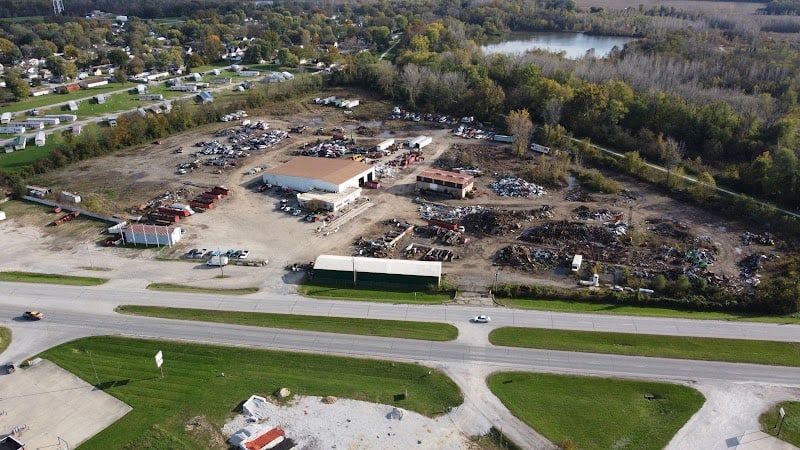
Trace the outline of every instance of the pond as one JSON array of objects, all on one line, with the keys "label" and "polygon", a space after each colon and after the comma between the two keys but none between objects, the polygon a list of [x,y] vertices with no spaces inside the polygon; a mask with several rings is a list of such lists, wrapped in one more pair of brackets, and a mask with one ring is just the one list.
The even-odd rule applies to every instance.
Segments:
[{"label": "pond", "polygon": [[620,50],[628,42],[635,40],[635,38],[614,36],[589,35],[581,33],[551,32],[542,32],[540,33],[516,33],[511,35],[504,41],[483,46],[482,49],[485,54],[521,54],[534,49],[542,49],[553,53],[565,52],[566,58],[575,59],[583,57],[592,48],[596,57],[606,57],[616,45]]}]

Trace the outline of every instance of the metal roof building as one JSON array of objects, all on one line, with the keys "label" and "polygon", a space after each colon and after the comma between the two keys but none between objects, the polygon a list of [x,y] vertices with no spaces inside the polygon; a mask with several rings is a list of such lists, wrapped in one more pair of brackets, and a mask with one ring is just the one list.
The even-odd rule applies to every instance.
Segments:
[{"label": "metal roof building", "polygon": [[313,280],[325,283],[344,284],[356,286],[376,286],[399,287],[426,289],[431,286],[438,287],[441,280],[441,273],[442,263],[437,261],[419,261],[330,255],[320,255],[315,262],[313,272]]},{"label": "metal roof building", "polygon": [[321,191],[339,193],[351,187],[363,187],[365,181],[373,181],[374,175],[374,167],[348,158],[325,158],[301,156],[266,171],[262,177],[264,183],[292,189],[301,192],[308,192],[315,189]]},{"label": "metal roof building", "polygon": [[416,188],[437,191],[445,191],[457,198],[464,198],[467,192],[472,191],[474,184],[474,177],[471,175],[431,168],[422,171],[416,178]]},{"label": "metal roof building", "polygon": [[132,224],[123,229],[124,243],[140,244],[162,246],[171,246],[177,243],[181,237],[181,227]]}]

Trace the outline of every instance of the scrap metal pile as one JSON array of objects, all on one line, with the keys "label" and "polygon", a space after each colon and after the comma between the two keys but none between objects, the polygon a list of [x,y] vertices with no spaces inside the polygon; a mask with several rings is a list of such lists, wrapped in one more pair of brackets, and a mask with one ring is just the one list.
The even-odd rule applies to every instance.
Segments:
[{"label": "scrap metal pile", "polygon": [[567,192],[565,198],[567,201],[582,202],[594,202],[595,198],[587,192],[580,189],[572,189]]},{"label": "scrap metal pile", "polygon": [[428,201],[420,197],[416,197],[414,202],[420,204],[418,211],[421,217],[427,220],[434,219],[454,223],[459,223],[464,216],[482,211],[483,207],[479,205],[460,207],[453,207],[445,204]]},{"label": "scrap metal pile", "polygon": [[762,234],[757,234],[747,231],[741,236],[741,240],[743,245],[751,245],[751,243],[754,243],[762,245],[771,246],[775,245],[774,239],[771,233],[765,232]]},{"label": "scrap metal pile", "polygon": [[502,265],[507,265],[524,270],[529,271],[543,270],[550,269],[558,265],[560,261],[564,260],[566,256],[552,250],[537,248],[517,244],[513,244],[499,250],[495,258],[495,262]]},{"label": "scrap metal pile", "polygon": [[522,179],[512,175],[501,175],[497,181],[490,183],[489,187],[495,191],[499,195],[503,197],[512,197],[535,198],[547,194],[544,188],[533,183],[530,183]]},{"label": "scrap metal pile", "polygon": [[463,232],[449,229],[434,225],[427,225],[429,226],[415,227],[415,235],[431,239],[437,242],[449,245],[460,245],[465,244],[470,240]]},{"label": "scrap metal pile", "polygon": [[559,221],[555,222],[550,222],[523,230],[519,238],[528,242],[546,244],[569,242],[583,244],[599,244],[606,247],[620,247],[621,245],[618,235],[606,227],[565,221]]},{"label": "scrap metal pile", "polygon": [[553,217],[553,212],[550,206],[545,205],[537,209],[513,211],[509,210],[489,209],[477,211],[464,216],[462,223],[466,231],[473,233],[491,235],[500,235],[519,230],[523,227],[522,222],[529,222],[535,220],[549,219]]},{"label": "scrap metal pile", "polygon": [[624,218],[624,214],[619,211],[615,211],[603,208],[601,209],[593,210],[586,206],[582,205],[572,210],[573,220],[584,220],[588,221],[592,220],[603,221],[619,221]]},{"label": "scrap metal pile", "polygon": [[353,254],[355,256],[364,256],[380,258],[387,258],[391,257],[395,247],[403,238],[413,233],[414,229],[413,225],[393,219],[385,222],[384,224],[392,227],[384,233],[380,238],[374,239],[367,239],[360,237],[354,241],[354,245],[356,249]]}]

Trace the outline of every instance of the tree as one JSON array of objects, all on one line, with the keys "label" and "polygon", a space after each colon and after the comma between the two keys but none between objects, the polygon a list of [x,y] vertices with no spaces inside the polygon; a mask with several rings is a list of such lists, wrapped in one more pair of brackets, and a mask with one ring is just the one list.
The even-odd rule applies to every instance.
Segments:
[{"label": "tree", "polygon": [[18,47],[14,43],[9,40],[4,38],[0,38],[0,63],[6,64],[12,62],[14,59],[18,59],[22,57],[22,55]]},{"label": "tree", "polygon": [[514,138],[512,145],[512,152],[519,157],[524,156],[528,147],[533,126],[528,109],[521,110],[515,110],[510,112],[507,118],[507,127],[508,131]]},{"label": "tree", "polygon": [[716,183],[714,177],[707,171],[705,171],[699,175],[696,182],[689,189],[689,193],[697,202],[701,203],[707,200],[716,190]]},{"label": "tree", "polygon": [[77,75],[77,67],[73,62],[65,60],[63,57],[52,55],[47,57],[45,61],[46,65],[56,77],[71,78],[75,78]]},{"label": "tree", "polygon": [[661,159],[667,170],[667,188],[670,188],[670,181],[672,170],[681,162],[684,151],[684,145],[671,137],[664,138],[659,134],[658,141],[658,148]]},{"label": "tree", "polygon": [[8,70],[5,75],[6,85],[7,88],[12,95],[15,101],[18,101],[29,96],[30,96],[30,86],[26,81],[22,79],[18,71],[12,70]]},{"label": "tree", "polygon": [[299,63],[299,58],[295,55],[287,48],[282,48],[278,51],[277,58],[282,66],[289,67],[296,67]]},{"label": "tree", "polygon": [[106,54],[110,64],[116,67],[124,67],[129,60],[128,54],[123,50],[119,48],[113,48]]},{"label": "tree", "polygon": [[201,47],[201,52],[209,62],[215,62],[220,60],[225,53],[225,48],[219,36],[212,34],[206,37],[202,42]]},{"label": "tree", "polygon": [[416,98],[420,91],[423,85],[423,80],[420,69],[416,64],[408,64],[402,68],[400,75],[400,80],[403,87],[407,94],[409,105],[413,107],[416,106]]}]

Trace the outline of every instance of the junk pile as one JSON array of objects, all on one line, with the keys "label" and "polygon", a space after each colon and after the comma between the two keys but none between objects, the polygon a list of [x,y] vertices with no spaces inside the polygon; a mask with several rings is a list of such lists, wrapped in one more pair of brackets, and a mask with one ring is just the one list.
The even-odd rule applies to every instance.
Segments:
[{"label": "junk pile", "polygon": [[497,181],[490,183],[489,187],[495,191],[499,195],[503,197],[511,197],[536,198],[546,194],[545,189],[533,183],[530,183],[513,175],[502,175]]},{"label": "junk pile", "polygon": [[619,237],[613,232],[606,227],[563,221],[550,222],[523,230],[519,238],[525,241],[542,244],[544,243],[551,244],[555,242],[565,243],[564,242],[599,244],[608,247],[616,247],[620,246]]},{"label": "junk pile", "polygon": [[689,241],[692,237],[688,231],[688,226],[672,220],[651,218],[646,220],[646,222],[649,226],[649,230],[654,233],[661,236],[674,238],[683,241]]},{"label": "junk pile", "polygon": [[407,259],[414,259],[418,258],[424,261],[433,261],[450,262],[459,258],[455,253],[448,249],[441,249],[431,246],[421,245],[423,244],[412,243],[404,249],[404,254]]},{"label": "junk pile", "polygon": [[775,254],[753,253],[739,261],[740,277],[744,282],[746,284],[752,287],[755,287],[759,285],[761,281],[761,275],[758,273],[763,270],[763,263],[779,258]]},{"label": "junk pile", "polygon": [[431,202],[420,197],[416,197],[414,201],[419,204],[418,211],[423,219],[428,220],[434,219],[452,223],[460,222],[463,217],[467,215],[482,211],[483,207],[479,205],[460,207],[452,207],[446,204]]},{"label": "junk pile", "polygon": [[534,248],[523,245],[513,244],[499,250],[495,258],[496,263],[503,265],[511,266],[522,270],[531,271],[550,269],[558,265],[561,259],[558,253],[550,250]]},{"label": "junk pile", "polygon": [[354,245],[356,249],[353,254],[355,256],[364,256],[380,258],[387,258],[391,256],[394,249],[399,241],[405,237],[411,235],[414,231],[414,226],[407,223],[402,223],[396,220],[391,220],[384,223],[393,227],[384,233],[379,239],[366,239],[362,236],[355,240]]},{"label": "junk pile", "polygon": [[714,251],[706,248],[688,248],[684,254],[684,261],[690,263],[694,268],[705,269],[716,261],[717,257]]},{"label": "junk pile", "polygon": [[461,245],[469,242],[469,238],[462,232],[458,230],[453,230],[432,224],[424,227],[415,227],[414,233],[418,236],[432,239],[438,242],[448,245]]},{"label": "junk pile", "polygon": [[572,210],[573,220],[594,220],[606,222],[611,220],[618,221],[622,220],[624,218],[624,214],[619,211],[615,211],[603,208],[602,209],[593,210],[583,205]]},{"label": "junk pile", "polygon": [[487,209],[468,214],[463,217],[462,223],[466,231],[473,233],[492,235],[500,235],[505,234],[522,229],[522,221],[529,221],[547,219],[551,219],[554,215],[551,206],[545,205],[537,209],[513,211],[509,210]]},{"label": "junk pile", "polygon": [[754,243],[762,245],[771,246],[775,245],[774,239],[771,233],[765,232],[762,234],[757,234],[747,231],[741,236],[741,240],[743,245],[751,245],[751,243]]},{"label": "junk pile", "polygon": [[587,192],[580,189],[572,189],[567,192],[565,198],[567,201],[582,202],[594,202],[595,198]]}]

